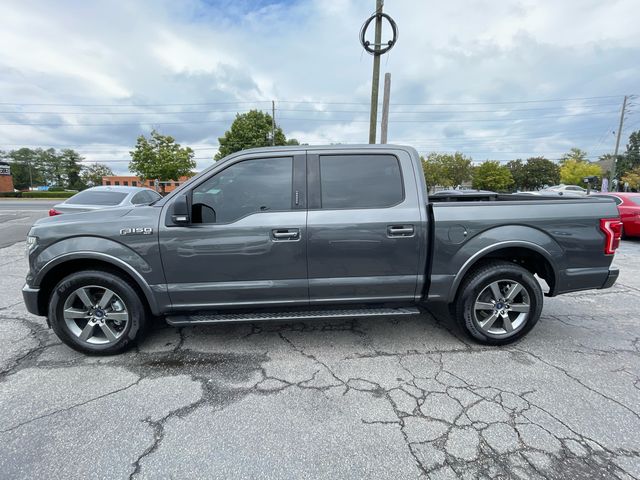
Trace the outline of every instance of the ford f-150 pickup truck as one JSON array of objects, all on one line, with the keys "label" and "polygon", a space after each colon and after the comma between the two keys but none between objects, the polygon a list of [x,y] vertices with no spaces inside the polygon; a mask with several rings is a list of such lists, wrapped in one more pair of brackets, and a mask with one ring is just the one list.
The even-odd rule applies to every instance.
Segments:
[{"label": "ford f-150 pickup truck", "polygon": [[481,343],[497,345],[514,341],[533,329],[541,314],[544,294],[551,296],[579,290],[609,288],[619,275],[611,264],[622,230],[615,202],[604,198],[567,198],[489,194],[428,196],[420,158],[412,147],[385,145],[322,147],[303,146],[244,150],[217,162],[154,204],[50,217],[37,221],[26,238],[30,270],[22,293],[29,312],[45,317],[59,338],[73,349],[96,354],[118,353],[137,340],[154,317],[165,317],[169,324],[178,326],[264,320],[293,321],[314,319],[412,315],[433,304],[444,304],[472,338]]}]

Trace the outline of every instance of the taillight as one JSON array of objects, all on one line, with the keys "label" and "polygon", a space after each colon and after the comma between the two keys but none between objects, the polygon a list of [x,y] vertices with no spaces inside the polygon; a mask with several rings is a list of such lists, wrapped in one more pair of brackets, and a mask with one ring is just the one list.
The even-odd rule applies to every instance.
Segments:
[{"label": "taillight", "polygon": [[62,214],[62,212],[60,212],[54,209],[50,209],[48,213],[49,216],[54,216]]},{"label": "taillight", "polygon": [[608,255],[613,254],[620,244],[622,229],[622,222],[618,219],[600,219],[600,229],[605,235],[605,240],[604,253]]}]

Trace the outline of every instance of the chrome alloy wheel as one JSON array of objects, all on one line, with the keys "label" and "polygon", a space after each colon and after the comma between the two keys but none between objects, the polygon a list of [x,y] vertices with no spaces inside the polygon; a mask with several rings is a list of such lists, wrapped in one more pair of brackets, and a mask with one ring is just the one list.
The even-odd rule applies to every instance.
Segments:
[{"label": "chrome alloy wheel", "polygon": [[64,305],[63,314],[66,325],[71,333],[77,337],[83,342],[96,345],[106,345],[116,343],[123,334],[130,319],[126,306],[119,296],[109,289],[104,287],[92,285],[79,288],[69,295]]},{"label": "chrome alloy wheel", "polygon": [[527,291],[519,282],[512,280],[497,280],[485,287],[476,298],[473,308],[474,317],[481,331],[489,336],[498,337],[511,336],[526,324],[531,307],[531,301]]}]

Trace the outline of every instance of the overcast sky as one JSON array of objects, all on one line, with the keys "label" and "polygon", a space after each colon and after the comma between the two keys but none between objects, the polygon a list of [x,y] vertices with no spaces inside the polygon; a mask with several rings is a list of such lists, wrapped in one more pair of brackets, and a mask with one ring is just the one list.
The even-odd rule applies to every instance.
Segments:
[{"label": "overcast sky", "polygon": [[[139,134],[147,134],[154,128],[195,149],[199,168],[207,167],[216,151],[217,139],[228,128],[236,113],[252,108],[271,109],[271,100],[276,100],[276,119],[287,135],[309,144],[367,142],[372,57],[362,51],[358,38],[359,27],[375,8],[375,0],[258,1],[154,0],[56,1],[2,0],[0,10],[0,150],[31,146],[76,148],[89,161],[107,162],[116,172],[126,172],[130,149]],[[385,9],[397,22],[401,33],[396,47],[382,58],[381,71],[392,73],[392,85],[389,142],[414,145],[421,153],[461,151],[476,160],[525,158],[539,154],[554,159],[575,145],[587,151],[591,158],[612,151],[623,94],[640,94],[640,2],[636,0],[505,0],[385,1]],[[631,102],[624,138],[640,125],[637,100]]]}]

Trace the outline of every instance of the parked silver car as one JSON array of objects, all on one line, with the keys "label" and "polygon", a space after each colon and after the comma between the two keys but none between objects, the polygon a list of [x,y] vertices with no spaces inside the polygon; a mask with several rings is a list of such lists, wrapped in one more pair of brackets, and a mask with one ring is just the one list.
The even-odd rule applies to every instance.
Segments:
[{"label": "parked silver car", "polygon": [[160,199],[161,195],[152,189],[141,187],[117,186],[97,186],[82,191],[71,197],[65,201],[54,206],[49,212],[49,216],[71,213],[76,213],[107,208],[148,204]]}]

